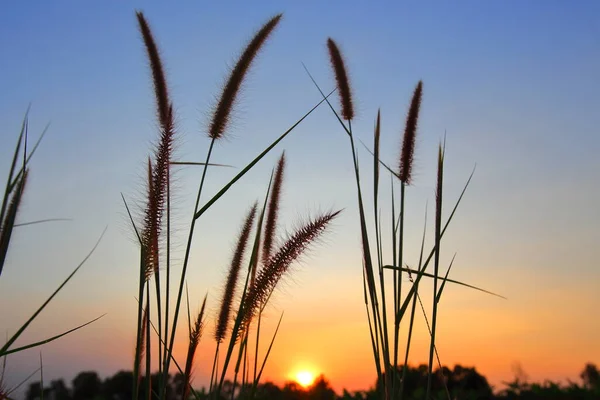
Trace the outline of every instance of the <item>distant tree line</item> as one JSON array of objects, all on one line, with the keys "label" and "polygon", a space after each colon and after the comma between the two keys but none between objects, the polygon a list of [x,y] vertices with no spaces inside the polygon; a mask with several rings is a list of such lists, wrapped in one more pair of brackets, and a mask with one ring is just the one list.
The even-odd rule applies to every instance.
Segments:
[{"label": "distant tree line", "polygon": [[[587,364],[581,374],[582,385],[570,381],[566,386],[548,381],[541,383],[528,383],[518,376],[511,382],[506,382],[506,388],[494,394],[486,378],[477,372],[475,368],[457,365],[452,369],[444,367],[435,371],[432,387],[433,399],[472,400],[485,400],[489,399],[506,400],[516,399],[583,400],[600,399],[600,374],[595,364]],[[68,387],[62,379],[52,381],[42,388],[39,381],[30,384],[26,394],[26,400],[132,400],[133,373],[129,371],[121,371],[112,376],[102,380],[96,372],[86,371],[78,374]],[[373,400],[381,398],[378,381],[370,390],[350,392],[344,390],[342,394],[336,394],[324,376],[320,376],[309,388],[304,388],[294,382],[289,382],[280,387],[270,382],[261,383],[255,390],[240,390],[239,386],[234,388],[232,382],[226,381],[220,398],[242,400],[251,397],[258,400]],[[403,399],[410,400],[424,399],[427,379],[427,365],[422,365],[415,367],[398,367],[396,372],[397,380],[393,385],[398,391],[403,390]],[[168,377],[167,400],[204,400],[209,398],[205,388],[198,390],[187,399],[182,399],[185,379],[181,373]],[[152,382],[159,382],[158,375],[150,377]],[[139,399],[148,399],[147,393],[142,392]],[[157,392],[159,388],[153,387],[152,391]],[[404,375],[403,387],[400,379]]]}]

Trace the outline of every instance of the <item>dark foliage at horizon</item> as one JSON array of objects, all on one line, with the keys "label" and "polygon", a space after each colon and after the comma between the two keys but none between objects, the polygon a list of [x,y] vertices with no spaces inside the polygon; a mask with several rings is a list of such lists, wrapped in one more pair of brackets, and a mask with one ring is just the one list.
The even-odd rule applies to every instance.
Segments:
[{"label": "dark foliage at horizon", "polygon": [[[460,400],[493,399],[501,400],[520,399],[573,399],[590,400],[600,398],[600,374],[595,364],[587,363],[581,374],[582,385],[570,381],[567,386],[548,381],[541,383],[528,383],[520,381],[518,377],[513,381],[506,383],[506,388],[494,394],[485,377],[477,372],[475,368],[457,365],[452,369],[443,366],[442,372],[452,398]],[[129,371],[119,371],[114,375],[103,380],[94,371],[83,371],[74,378],[69,388],[62,379],[52,381],[43,389],[43,398],[55,400],[127,400],[133,398],[132,387],[133,373]],[[293,400],[370,400],[378,399],[380,395],[374,387],[363,391],[349,392],[345,390],[339,395],[334,391],[325,377],[321,375],[310,387],[304,388],[295,382],[287,382],[282,386],[278,386],[271,382],[265,382],[258,385],[254,399]],[[424,399],[428,365],[421,365],[416,367],[408,367],[403,399],[410,400]],[[183,374],[169,375],[165,398],[172,400],[183,398],[185,379]],[[437,369],[432,387],[433,399],[447,399],[441,379],[440,370]],[[25,400],[36,400],[41,398],[40,382],[34,382],[29,385]],[[221,395],[221,399],[231,399],[233,384],[226,380]],[[237,387],[233,398],[240,400],[250,398]],[[206,388],[195,391],[198,399],[209,399]],[[153,387],[158,384],[158,376],[152,376]],[[141,388],[140,399],[148,398],[144,392],[145,388]],[[195,399],[194,395],[189,395],[188,399]]]}]

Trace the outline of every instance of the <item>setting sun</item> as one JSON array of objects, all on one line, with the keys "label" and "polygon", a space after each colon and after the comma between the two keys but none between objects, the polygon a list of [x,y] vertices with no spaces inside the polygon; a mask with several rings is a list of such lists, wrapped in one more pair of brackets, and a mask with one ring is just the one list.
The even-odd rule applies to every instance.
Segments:
[{"label": "setting sun", "polygon": [[306,387],[304,388],[309,387],[313,383],[315,379],[315,375],[312,372],[304,370],[300,371],[296,374],[295,379],[301,386]]}]

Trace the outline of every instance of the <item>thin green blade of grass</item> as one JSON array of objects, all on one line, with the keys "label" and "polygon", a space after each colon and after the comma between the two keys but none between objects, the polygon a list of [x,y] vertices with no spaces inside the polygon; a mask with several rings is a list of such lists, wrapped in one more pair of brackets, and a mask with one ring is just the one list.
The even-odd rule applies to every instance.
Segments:
[{"label": "thin green blade of grass", "polygon": [[24,117],[13,156],[4,194],[2,205],[0,211],[0,222],[1,224],[4,220],[6,209],[8,205],[8,199],[13,189],[13,184],[12,186],[14,171],[16,166],[19,153],[23,140],[24,135],[27,128],[28,122],[28,114],[30,109],[29,106]]},{"label": "thin green blade of grass", "polygon": [[1,356],[3,356],[15,353],[43,345],[49,343],[69,334],[78,330],[97,321],[107,314],[102,314],[102,315],[76,327],[62,333],[43,340],[26,345],[16,348],[7,350],[0,353]]},{"label": "thin green blade of grass", "polygon": [[23,165],[15,177],[10,185],[9,190],[12,191],[23,173],[23,172],[29,163],[30,159],[32,158],[40,144],[42,140],[45,136],[50,126],[49,122],[42,132],[28,156],[27,156]]},{"label": "thin green blade of grass", "polygon": [[170,165],[185,166],[214,166],[218,167],[235,168],[234,166],[226,164],[210,163],[201,162],[181,161],[172,161],[171,160]]},{"label": "thin green blade of grass", "polygon": [[150,286],[149,281],[146,281],[146,308],[147,312],[145,313],[146,319],[145,326],[144,326],[146,330],[145,333],[146,340],[145,341],[146,349],[145,353],[146,363],[146,392],[147,400],[152,400],[151,371],[151,350],[150,329],[149,322],[151,309],[150,308]]},{"label": "thin green blade of grass", "polygon": [[52,294],[35,312],[19,329],[7,342],[0,350],[0,356],[7,354],[10,347],[20,336],[27,328],[30,324],[45,308],[52,300],[63,288],[72,278],[79,270],[91,256],[99,244],[105,233],[107,228],[106,227],[91,250],[84,258],[80,263],[73,271]]},{"label": "thin green blade of grass", "polygon": [[27,171],[23,176],[15,190],[8,207],[8,211],[5,218],[2,222],[0,233],[0,275],[2,273],[11,238],[17,215],[27,180]]},{"label": "thin green blade of grass", "polygon": [[40,387],[41,391],[40,396],[40,400],[43,400],[44,396],[44,386],[43,369],[43,365],[42,354],[40,351]]},{"label": "thin green blade of grass", "polygon": [[40,370],[39,366],[38,368],[11,389],[6,392],[7,399],[11,399],[7,396],[9,396],[17,390],[28,381],[36,374],[40,371]]},{"label": "thin green blade of grass", "polygon": [[[415,294],[412,298],[412,306],[410,315],[406,349],[405,350],[405,356],[403,366],[402,377],[399,390],[400,400],[402,400],[404,391],[404,384],[408,367],[407,365],[411,346],[412,335],[413,331],[415,314],[416,310],[416,301],[417,297]],[[422,265],[424,248],[425,244],[425,240],[427,229],[428,203],[427,205],[426,203],[424,220],[423,231],[420,248],[419,265],[419,271]],[[415,288],[415,293],[418,294],[418,284],[413,281],[413,285]]]},{"label": "thin green blade of grass", "polygon": [[[380,164],[394,176],[399,179],[399,174],[396,172],[391,168],[383,161],[380,158],[379,160],[379,164]],[[375,157],[375,153],[369,149],[369,148],[359,137],[358,140],[363,146],[371,155]]]},{"label": "thin green blade of grass", "polygon": [[[444,378],[442,365],[438,350],[437,351],[437,346],[434,345],[434,350],[436,358],[439,368],[439,372],[442,376],[442,381],[448,400],[451,400],[451,396],[448,389],[446,382]],[[417,291],[416,297],[418,301],[425,320],[429,335],[431,336],[432,334],[431,326],[430,326],[425,309],[420,296]],[[409,276],[410,278],[410,273]]]},{"label": "thin green blade of grass", "polygon": [[261,367],[254,381],[254,385],[256,386],[260,380],[261,377],[263,372],[268,358],[272,349],[272,347],[276,338],[284,313],[282,312],[281,316],[280,317],[275,331],[272,338],[269,346],[266,353],[261,365]]},{"label": "thin green blade of grass", "polygon": [[[472,178],[475,171],[475,167],[469,177],[459,197],[454,206],[452,211],[441,232],[440,238],[442,238],[446,231],[455,214],[462,199],[470,183]],[[428,265],[436,250],[435,245],[430,252],[427,258],[420,269],[416,273],[417,275],[415,280],[418,285]],[[401,307],[398,311],[398,318],[402,318],[409,304],[414,293],[414,284],[409,291]]]},{"label": "thin green blade of grass", "polygon": [[444,277],[442,281],[442,284],[440,288],[436,297],[436,302],[438,302],[439,303],[442,293],[446,283],[448,280],[448,276],[453,265],[456,255],[456,253],[455,253],[452,259]]},{"label": "thin green blade of grass", "polygon": [[441,243],[442,218],[443,206],[443,191],[444,161],[445,155],[441,143],[438,149],[438,161],[435,206],[435,246],[434,265],[432,318],[431,325],[431,336],[428,367],[428,374],[426,396],[428,399],[431,390],[433,371],[433,359],[436,348],[435,344],[437,325],[437,316],[438,304],[436,300],[438,289],[438,276],[440,263]]},{"label": "thin green blade of grass", "polygon": [[[324,99],[320,101],[303,116],[297,121],[277,139],[266,148],[248,164],[228,183],[199,210],[195,214],[194,218],[197,219],[205,212],[237,182],[241,178],[268,153],[291,132],[318,107],[326,100]],[[332,90],[326,97],[330,96],[335,90]]]},{"label": "thin green blade of grass", "polygon": [[366,278],[366,273],[363,267],[363,288],[365,305],[367,317],[372,348],[377,375],[379,378],[381,375],[380,357],[379,348],[379,343],[376,339],[374,333],[373,323],[371,322],[371,318],[369,310],[369,303],[367,295]]},{"label": "thin green blade of grass", "polygon": [[138,293],[139,296],[138,305],[136,339],[136,344],[134,356],[133,377],[133,387],[132,392],[136,400],[139,398],[139,386],[141,374],[141,368],[140,364],[142,355],[144,350],[143,347],[144,346],[143,341],[144,333],[143,324],[145,319],[144,314],[144,308],[143,304],[144,298],[145,264],[145,244],[140,240],[139,276]]},{"label": "thin green blade of grass", "polygon": [[14,224],[14,227],[21,227],[39,224],[51,222],[57,222],[72,221],[72,219],[70,218],[48,218],[46,219],[42,219],[33,221],[29,221],[21,223],[18,223]]},{"label": "thin green blade of grass", "polygon": [[[448,278],[447,282],[467,287],[487,294],[507,300],[508,299],[504,296],[490,291],[464,282]],[[414,269],[406,267],[395,267],[391,265],[385,265],[383,268],[393,270],[401,270],[404,272],[408,272],[416,274],[419,274],[420,269]],[[425,277],[434,278],[433,274],[425,272],[420,273]],[[442,278],[439,275],[438,278]]]},{"label": "thin green blade of grass", "polygon": [[127,212],[129,218],[137,238],[140,245],[142,245],[142,241],[141,236],[134,220],[127,202],[123,194],[121,192],[121,196]]}]

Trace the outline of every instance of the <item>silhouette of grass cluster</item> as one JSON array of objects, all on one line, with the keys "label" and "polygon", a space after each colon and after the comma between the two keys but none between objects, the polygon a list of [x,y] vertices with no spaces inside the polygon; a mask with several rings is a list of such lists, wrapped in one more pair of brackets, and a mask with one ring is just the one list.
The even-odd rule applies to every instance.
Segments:
[{"label": "silhouette of grass cluster", "polygon": [[[324,212],[304,221],[280,244],[275,242],[280,228],[278,223],[286,163],[285,152],[281,155],[267,185],[264,199],[250,206],[242,223],[222,291],[212,337],[215,341],[214,358],[207,395],[193,389],[194,360],[209,319],[210,307],[205,296],[201,308],[192,319],[186,290],[188,337],[186,361],[180,365],[173,354],[181,317],[193,239],[204,214],[318,107],[325,102],[338,121],[350,143],[357,198],[362,261],[363,292],[377,382],[373,395],[385,399],[411,398],[419,389],[423,398],[437,397],[439,391],[450,399],[455,392],[452,379],[458,372],[442,368],[436,345],[437,307],[447,282],[494,294],[469,284],[448,278],[452,262],[443,276],[440,258],[442,238],[470,182],[470,177],[450,213],[444,213],[443,192],[445,147],[439,144],[436,184],[434,247],[427,253],[424,248],[424,231],[418,264],[410,265],[404,253],[407,186],[412,184],[415,147],[423,95],[423,81],[417,83],[407,112],[397,168],[392,168],[380,158],[381,112],[376,115],[372,149],[373,181],[373,227],[368,224],[356,143],[352,123],[357,118],[354,109],[355,99],[344,58],[336,42],[328,37],[326,44],[341,107],[338,112],[323,91],[307,69],[308,74],[321,96],[321,100],[257,155],[205,202],[200,203],[209,169],[222,165],[211,163],[215,142],[226,136],[239,92],[250,69],[282,20],[282,14],[272,16],[248,41],[223,86],[205,133],[208,139],[205,162],[173,160],[173,147],[179,136],[174,123],[175,115],[161,56],[150,25],[142,12],[136,12],[136,18],[147,57],[154,90],[158,136],[154,151],[148,156],[146,190],[140,220],[134,218],[126,199],[122,197],[140,248],[135,347],[131,375],[119,377],[130,384],[126,397],[169,400],[173,391],[171,373],[178,370],[178,391],[183,399],[264,398],[267,389],[260,381],[281,322],[282,313],[265,355],[259,355],[262,315],[279,284],[292,270],[291,266],[328,231],[339,210]],[[172,165],[200,166],[202,171],[190,220],[185,252],[178,269],[175,291],[171,289],[174,258],[172,254],[171,195]],[[0,275],[3,268],[28,176],[28,163],[39,142],[27,153],[27,120],[26,116],[15,150],[0,212]],[[408,364],[417,302],[426,318],[430,339],[428,365],[419,368],[418,388],[413,388]],[[92,322],[87,323],[45,340],[18,347],[13,344],[36,317],[82,266],[91,253],[0,350],[1,357],[55,340]],[[391,173],[391,215],[381,216],[379,183],[382,171]],[[422,304],[418,285],[423,277],[433,280],[432,309],[428,315]],[[401,349],[400,324],[408,324],[406,346]],[[391,227],[389,240],[384,240],[381,226],[386,219]],[[0,398],[11,394],[0,378]],[[73,388],[73,400],[91,396]],[[324,396],[336,396],[322,381]],[[67,393],[58,384],[54,393]],[[383,242],[390,243],[391,251],[383,247]],[[38,391],[44,395],[43,379]],[[399,362],[403,352],[405,362]]]}]

